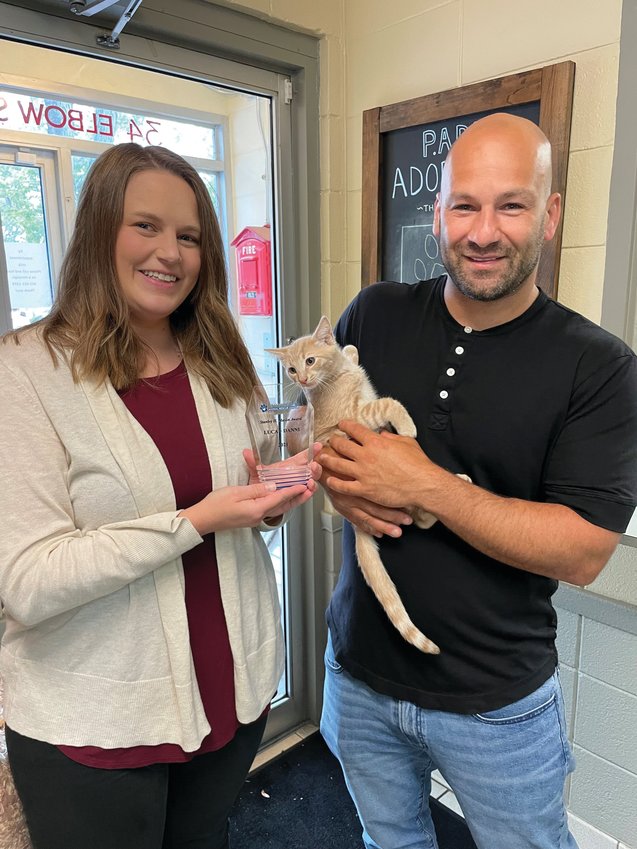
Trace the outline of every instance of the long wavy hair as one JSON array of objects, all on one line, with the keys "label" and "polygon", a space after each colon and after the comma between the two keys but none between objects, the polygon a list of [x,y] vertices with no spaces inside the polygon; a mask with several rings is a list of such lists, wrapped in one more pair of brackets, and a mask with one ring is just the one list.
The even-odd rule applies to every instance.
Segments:
[{"label": "long wavy hair", "polygon": [[173,332],[178,341],[187,367],[205,380],[214,398],[226,408],[237,398],[248,400],[257,379],[252,361],[228,305],[228,282],[221,231],[207,188],[194,168],[181,157],[163,147],[127,143],[114,146],[99,157],[90,169],[79,198],[74,231],[62,264],[57,295],[51,313],[37,325],[54,359],[57,353],[70,353],[70,364],[74,379],[92,378],[101,383],[108,378],[117,390],[127,389],[136,381],[148,350],[131,327],[129,307],[123,296],[116,273],[114,250],[123,215],[125,193],[130,178],[139,171],[161,169],[182,178],[195,193],[201,231],[201,265],[198,281],[189,296],[169,317]]}]

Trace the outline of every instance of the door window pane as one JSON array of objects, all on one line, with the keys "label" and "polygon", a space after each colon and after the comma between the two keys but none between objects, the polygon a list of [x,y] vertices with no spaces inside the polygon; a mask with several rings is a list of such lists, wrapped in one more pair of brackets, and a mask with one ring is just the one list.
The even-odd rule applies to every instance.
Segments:
[{"label": "door window pane", "polygon": [[7,266],[12,324],[14,329],[31,323],[48,314],[52,304],[52,283],[45,222],[41,172],[39,166],[0,164],[0,216]]},{"label": "door window pane", "polygon": [[97,157],[85,155],[79,155],[75,154],[71,156],[72,166],[74,194],[76,208],[78,202],[80,193],[85,179],[91,166]]}]

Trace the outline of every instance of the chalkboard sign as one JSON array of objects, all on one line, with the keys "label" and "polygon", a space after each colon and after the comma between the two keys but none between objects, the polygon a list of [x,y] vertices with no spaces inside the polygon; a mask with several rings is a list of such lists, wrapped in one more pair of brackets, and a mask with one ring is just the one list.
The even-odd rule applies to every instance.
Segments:
[{"label": "chalkboard sign", "polygon": [[[433,204],[440,187],[443,163],[453,142],[471,123],[493,112],[505,112],[531,119],[543,129],[553,146],[553,190],[564,196],[566,176],[575,63],[566,62],[543,68],[366,111],[363,122],[363,231],[362,284],[366,285],[380,279],[411,283],[444,273],[437,242],[433,234]],[[556,296],[562,223],[552,242],[544,246],[537,283],[550,295]]]},{"label": "chalkboard sign", "polygon": [[[438,276],[444,272],[439,253],[438,243],[433,234],[433,214],[435,198],[440,189],[444,161],[452,144],[471,123],[497,110],[487,110],[468,116],[432,122],[425,129],[421,126],[404,128],[388,133],[384,141],[383,161],[384,165],[381,198],[383,212],[382,279],[410,283]],[[509,108],[507,112],[539,122],[539,103],[537,101]]]}]

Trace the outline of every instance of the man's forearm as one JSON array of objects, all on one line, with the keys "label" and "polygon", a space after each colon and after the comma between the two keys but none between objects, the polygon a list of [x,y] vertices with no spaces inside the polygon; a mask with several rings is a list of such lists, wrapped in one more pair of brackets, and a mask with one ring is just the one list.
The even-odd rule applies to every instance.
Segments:
[{"label": "man's forearm", "polygon": [[581,585],[589,584],[604,566],[617,544],[620,535],[592,524],[564,505],[532,502],[495,495],[452,474],[431,461],[415,440],[389,433],[376,433],[355,422],[341,421],[338,426],[351,438],[333,437],[331,443],[334,450],[325,460],[327,483],[338,493],[360,497],[388,507],[407,509],[417,507],[429,512],[474,548],[503,563],[516,568]]},{"label": "man's forearm", "polygon": [[426,474],[413,477],[410,489],[418,506],[433,513],[447,527],[479,551],[510,566],[579,585],[587,585],[598,575],[616,547],[620,535],[593,525],[564,505],[533,502],[498,496],[460,479],[440,468],[428,466]]}]

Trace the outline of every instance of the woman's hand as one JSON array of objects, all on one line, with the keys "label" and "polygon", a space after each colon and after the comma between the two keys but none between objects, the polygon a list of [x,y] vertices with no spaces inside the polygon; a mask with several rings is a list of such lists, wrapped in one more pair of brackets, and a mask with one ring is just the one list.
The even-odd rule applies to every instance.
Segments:
[{"label": "woman's hand", "polygon": [[[244,527],[254,527],[279,517],[310,499],[317,488],[316,481],[323,471],[317,462],[310,463],[311,479],[306,483],[276,490],[275,483],[267,484],[259,482],[253,455],[250,450],[244,450],[244,456],[250,475],[250,484],[243,486],[229,486],[214,490],[198,503],[181,511],[179,515],[188,518],[201,536],[218,531]],[[291,459],[299,465],[306,462],[307,452],[302,452]],[[316,454],[321,448],[320,443],[315,443],[314,450]]]},{"label": "woman's hand", "polygon": [[[298,485],[277,491],[275,484],[254,483],[243,486],[229,486],[214,490],[198,503],[180,512],[180,516],[188,518],[201,536],[214,532],[236,528],[259,526],[265,519],[281,515],[308,500],[314,492],[309,485]],[[317,484],[310,482],[315,489]]]},{"label": "woman's hand", "polygon": [[[250,483],[254,483],[259,481],[256,465],[253,453],[250,449],[244,449],[243,453],[245,461],[250,473]],[[315,481],[319,480],[322,474],[322,468],[317,462],[312,461],[309,467],[311,478],[308,482],[307,487],[313,495],[317,488]],[[307,462],[307,449],[289,458],[285,461],[281,461],[271,464],[273,466],[286,464],[305,465]],[[278,512],[264,517],[263,521],[269,525],[276,526],[280,522],[283,512]],[[312,448],[312,456],[316,456],[322,448],[321,443],[315,442]],[[287,509],[292,509],[302,503],[308,498],[293,504]]]}]

